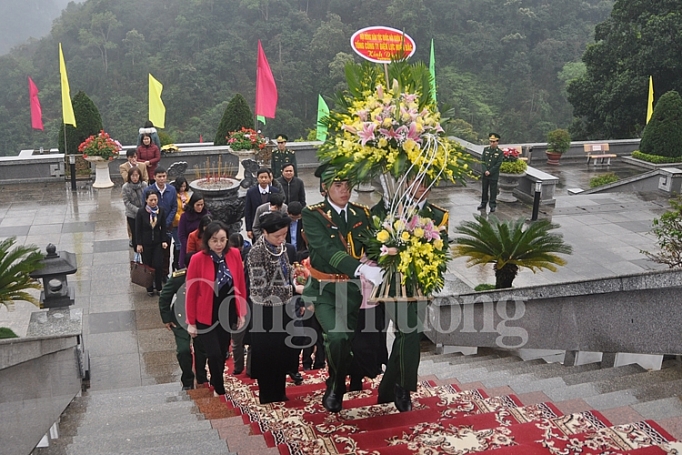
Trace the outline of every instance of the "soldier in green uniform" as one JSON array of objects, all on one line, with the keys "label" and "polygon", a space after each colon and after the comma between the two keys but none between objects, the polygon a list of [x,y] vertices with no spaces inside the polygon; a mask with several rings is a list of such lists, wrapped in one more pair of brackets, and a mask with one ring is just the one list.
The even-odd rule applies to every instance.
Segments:
[{"label": "soldier in green uniform", "polygon": [[[412,407],[410,392],[417,391],[418,371],[420,359],[420,340],[427,301],[404,302],[388,301],[384,302],[386,312],[394,323],[395,338],[385,372],[378,389],[378,403],[384,403],[393,402],[400,412],[410,411]],[[438,228],[443,241],[446,245],[448,241],[448,227],[449,215],[448,211],[427,201],[430,191],[421,183],[413,189],[413,198],[417,203],[419,216],[430,218]],[[372,214],[384,220],[387,213],[382,199],[379,203],[372,208]]]},{"label": "soldier in green uniform", "polygon": [[[172,331],[175,337],[177,359],[182,371],[181,380],[184,390],[189,390],[194,388],[195,375],[193,371],[193,361],[190,346],[191,337],[183,326],[178,323],[179,320],[185,321],[184,313],[186,269],[182,269],[174,272],[171,277],[162,288],[159,299],[159,308],[162,320],[168,330]],[[194,362],[197,384],[208,382],[205,369],[207,358],[199,339],[194,337]],[[177,299],[173,305],[173,298],[177,293]]]},{"label": "soldier in green uniform", "polygon": [[272,152],[271,161],[271,168],[275,179],[282,177],[282,169],[285,164],[290,163],[294,165],[294,176],[297,177],[297,170],[298,168],[296,160],[295,152],[286,148],[286,144],[288,140],[288,136],[281,134],[276,136],[277,148]]},{"label": "soldier in green uniform", "polygon": [[496,208],[496,199],[498,191],[498,186],[499,170],[505,154],[498,147],[500,136],[495,133],[489,133],[489,146],[484,148],[481,159],[482,173],[482,195],[481,204],[476,208],[479,210],[485,210],[488,203],[490,207],[490,213],[495,212]]},{"label": "soldier in green uniform", "polygon": [[334,180],[333,172],[323,163],[314,174],[324,179],[327,198],[321,203],[305,207],[302,212],[303,228],[309,245],[311,278],[306,285],[303,294],[304,299],[314,303],[315,314],[322,328],[329,373],[323,398],[323,405],[329,412],[339,412],[342,407],[343,396],[346,391],[345,382],[352,359],[351,344],[362,299],[360,283],[356,278],[362,275],[375,285],[380,285],[383,274],[379,267],[361,263],[360,259],[363,255],[365,248],[360,239],[370,226],[369,208],[349,202],[351,191],[347,181]]}]

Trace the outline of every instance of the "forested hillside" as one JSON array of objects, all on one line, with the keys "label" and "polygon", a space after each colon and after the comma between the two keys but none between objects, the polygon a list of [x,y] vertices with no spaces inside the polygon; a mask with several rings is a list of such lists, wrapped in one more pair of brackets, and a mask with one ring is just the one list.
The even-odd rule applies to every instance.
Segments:
[{"label": "forested hillside", "polygon": [[[430,39],[435,39],[438,98],[441,108],[454,107],[461,137],[474,141],[484,138],[491,129],[501,133],[504,141],[541,141],[550,129],[569,126],[573,111],[566,99],[566,83],[584,72],[581,56],[592,39],[595,25],[607,19],[614,2],[609,0],[102,0],[88,0],[81,4],[70,3],[46,38],[25,44],[0,59],[0,154],[13,155],[23,148],[56,146],[58,130],[61,126],[58,43],[63,45],[72,96],[81,89],[98,105],[106,130],[124,143],[132,143],[138,127],[147,119],[147,75],[150,71],[164,85],[163,98],[167,109],[166,130],[179,142],[213,137],[226,104],[235,93],[240,93],[253,105],[257,41],[261,39],[280,92],[276,119],[269,120],[263,132],[270,135],[280,131],[299,138],[315,125],[318,92],[329,99],[333,92],[344,87],[343,64],[350,59],[357,59],[348,42],[355,30],[372,25],[384,25],[405,30],[418,43],[414,60],[428,61]],[[39,86],[46,132],[33,132],[30,127],[27,75]]]}]

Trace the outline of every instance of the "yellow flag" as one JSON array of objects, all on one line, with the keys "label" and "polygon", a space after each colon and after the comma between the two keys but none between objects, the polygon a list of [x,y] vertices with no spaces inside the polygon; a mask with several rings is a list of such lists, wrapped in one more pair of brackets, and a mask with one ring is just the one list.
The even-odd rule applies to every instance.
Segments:
[{"label": "yellow flag", "polygon": [[646,123],[648,124],[649,121],[652,116],[653,112],[654,93],[653,88],[653,81],[652,76],[650,76],[649,81],[648,101],[647,108],[647,112]]},{"label": "yellow flag", "polygon": [[62,50],[61,43],[59,43],[60,72],[61,84],[61,90],[63,114],[63,120],[64,124],[69,124],[76,127],[76,121],[70,96],[70,91],[67,73]]},{"label": "yellow flag", "polygon": [[149,120],[153,123],[155,127],[164,128],[165,126],[165,116],[166,110],[161,98],[161,94],[164,86],[149,73]]}]

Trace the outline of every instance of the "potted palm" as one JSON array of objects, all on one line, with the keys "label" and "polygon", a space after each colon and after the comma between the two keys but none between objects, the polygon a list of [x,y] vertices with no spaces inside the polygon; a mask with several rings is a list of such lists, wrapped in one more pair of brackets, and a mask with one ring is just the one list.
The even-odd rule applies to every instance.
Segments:
[{"label": "potted palm", "polygon": [[554,165],[559,165],[559,160],[562,154],[566,152],[570,148],[571,142],[571,138],[569,132],[564,129],[556,129],[549,132],[547,136],[547,140],[548,148],[546,152],[548,159],[547,164]]},{"label": "potted palm", "polygon": [[521,267],[529,268],[534,272],[544,269],[556,271],[556,266],[566,265],[566,261],[557,254],[571,254],[573,248],[564,242],[562,236],[548,231],[559,227],[547,220],[539,220],[526,227],[524,219],[501,221],[492,216],[488,219],[477,214],[474,221],[464,221],[455,229],[460,236],[454,239],[453,256],[458,257],[468,257],[467,266],[493,264],[496,280],[495,289],[510,288]]},{"label": "potted palm", "polygon": [[524,160],[519,159],[520,153],[519,149],[515,148],[506,148],[502,150],[504,156],[503,161],[500,167],[498,186],[500,193],[496,200],[509,203],[518,201],[513,192],[518,185],[520,179],[526,174],[527,164]]}]

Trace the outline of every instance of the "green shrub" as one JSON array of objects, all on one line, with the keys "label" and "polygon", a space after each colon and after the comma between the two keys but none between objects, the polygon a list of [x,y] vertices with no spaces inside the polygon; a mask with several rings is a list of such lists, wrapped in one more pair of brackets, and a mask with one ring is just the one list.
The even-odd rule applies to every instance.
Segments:
[{"label": "green shrub", "polygon": [[640,151],[646,154],[667,157],[682,157],[682,99],[677,91],[669,91],[660,97],[654,108],[653,114],[649,122],[644,129],[640,145]]},{"label": "green shrub", "polygon": [[547,134],[548,151],[562,154],[567,151],[570,147],[571,143],[571,139],[570,135],[568,131],[564,129],[555,129]]},{"label": "green shrub", "polygon": [[245,99],[241,94],[236,94],[230,101],[226,108],[215,136],[214,145],[227,145],[227,137],[230,132],[241,130],[242,127],[254,129],[254,116]]},{"label": "green shrub", "polygon": [[500,169],[500,173],[515,174],[522,174],[526,171],[528,166],[526,162],[522,160],[517,160],[515,161],[506,161],[501,164]]},{"label": "green shrub", "polygon": [[496,289],[495,284],[484,283],[477,285],[473,290],[477,292],[482,291],[492,290]]},{"label": "green shrub", "polygon": [[682,163],[682,157],[667,157],[663,156],[651,155],[644,153],[640,151],[633,151],[632,156],[633,158],[648,162],[655,164],[678,163]]},{"label": "green shrub", "polygon": [[678,197],[670,200],[671,210],[666,211],[660,218],[654,218],[651,231],[657,238],[657,244],[661,250],[657,253],[653,253],[646,251],[640,251],[650,259],[658,263],[665,264],[672,268],[677,268],[682,267],[682,197]]},{"label": "green shrub", "polygon": [[78,146],[90,136],[99,133],[103,128],[101,116],[97,108],[90,98],[84,92],[79,91],[73,99],[72,103],[77,126],[75,128],[71,125],[66,125],[66,129],[63,124],[59,129],[58,145],[60,153],[65,153],[64,136],[65,129],[67,140],[66,145],[69,147],[65,150],[70,154],[78,154]]},{"label": "green shrub", "polygon": [[169,133],[162,131],[158,131],[158,134],[160,142],[162,147],[166,145],[173,144],[174,142],[172,137]]},{"label": "green shrub", "polygon": [[0,339],[14,338],[18,338],[18,337],[10,328],[4,327],[0,327]]},{"label": "green shrub", "polygon": [[612,172],[595,177],[590,180],[590,188],[593,188],[609,184],[615,182],[619,180],[618,176]]}]

